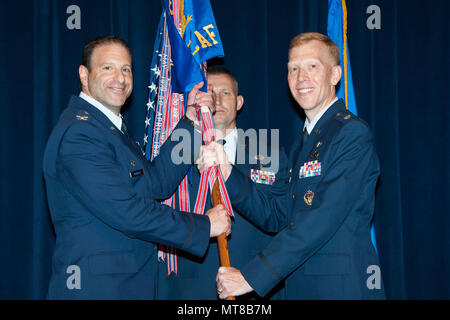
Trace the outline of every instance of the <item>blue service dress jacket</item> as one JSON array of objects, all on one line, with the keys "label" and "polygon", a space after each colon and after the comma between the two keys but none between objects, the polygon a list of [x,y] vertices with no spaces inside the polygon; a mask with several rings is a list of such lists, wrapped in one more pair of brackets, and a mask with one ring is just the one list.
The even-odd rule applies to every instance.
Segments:
[{"label": "blue service dress jacket", "polygon": [[[178,252],[178,273],[168,276],[166,264],[161,262],[159,268],[158,299],[189,299],[214,300],[218,298],[215,280],[220,263],[216,238],[210,240],[208,251],[203,257],[195,257],[184,252]],[[286,225],[286,218],[283,211],[278,211],[281,216],[265,219],[260,227],[250,221],[233,208],[234,212],[234,218],[232,218],[232,234],[227,238],[231,264],[239,268],[242,267],[268,245],[276,232]],[[264,190],[274,198],[284,195],[284,185],[288,175],[288,160],[283,149],[279,149],[279,165],[277,171],[270,167],[271,163],[255,160],[255,151],[240,137],[237,142],[237,147],[244,152],[245,162],[236,161],[234,166],[243,176],[250,178],[252,169],[260,172],[267,171],[274,173],[275,180],[271,185],[258,182],[258,187]],[[190,207],[194,208],[200,181],[200,174],[196,166],[193,166],[189,175],[189,185]],[[284,299],[284,284],[280,283],[272,291],[263,293],[265,299]],[[237,298],[248,299],[259,298],[257,294],[253,293]],[[211,195],[208,195],[205,212],[212,207]],[[266,150],[271,150],[270,144]]]},{"label": "blue service dress jacket", "polygon": [[[208,217],[178,212],[157,202],[156,199],[164,199],[171,195],[191,165],[187,164],[174,165],[171,159],[171,150],[175,144],[170,141],[163,145],[160,156],[150,163],[135,142],[118,130],[103,113],[80,97],[72,96],[66,109],[62,114],[48,141],[44,157],[44,172],[49,208],[56,235],[56,242],[52,263],[52,272],[48,290],[48,299],[155,299],[157,268],[154,262],[157,252],[155,242],[179,248],[194,255],[203,256],[209,243],[210,223]],[[180,121],[178,127],[193,133],[193,127],[186,121]]]},{"label": "blue service dress jacket", "polygon": [[366,123],[346,110],[343,100],[338,100],[328,109],[315,126],[304,146],[301,136],[291,152],[289,162],[289,174],[284,196],[274,199],[257,189],[246,176],[233,169],[226,183],[233,205],[251,220],[255,221],[264,220],[278,208],[284,207],[288,214],[288,225],[271,242],[267,247],[241,269],[242,274],[256,292],[263,296],[280,281],[285,279],[286,299],[381,299],[385,298],[383,286],[379,289],[369,285],[372,267],[380,265],[370,238],[370,226],[374,210],[374,193],[380,169],[372,135]]}]

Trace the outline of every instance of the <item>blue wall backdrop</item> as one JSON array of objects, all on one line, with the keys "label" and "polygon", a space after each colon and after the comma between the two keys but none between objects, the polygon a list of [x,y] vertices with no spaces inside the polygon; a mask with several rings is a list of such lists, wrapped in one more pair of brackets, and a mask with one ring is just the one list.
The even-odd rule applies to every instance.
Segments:
[{"label": "blue wall backdrop", "polygon": [[[349,29],[348,38],[359,115],[369,123],[375,135],[382,171],[377,191],[375,226],[384,285],[390,299],[450,299],[450,96],[450,44],[450,0],[419,1],[381,0],[347,0]],[[0,3],[0,139],[1,143],[0,216],[0,299],[41,299],[45,297],[50,270],[54,236],[48,213],[42,176],[42,156],[48,136],[71,95],[78,93],[78,69],[84,44],[96,35],[117,34],[129,42],[134,52],[134,89],[126,115],[129,128],[134,138],[142,143],[149,71],[155,34],[161,11],[160,0],[18,0]],[[224,64],[236,73],[246,102],[238,120],[241,127],[280,129],[281,143],[288,151],[303,122],[303,115],[290,97],[286,79],[287,52],[290,39],[298,33],[309,31],[326,32],[327,0],[211,0],[212,5],[225,50]],[[80,7],[81,29],[69,29],[67,8],[72,5]],[[376,4],[380,9],[381,29],[368,29],[367,22],[371,15],[366,8]]]}]

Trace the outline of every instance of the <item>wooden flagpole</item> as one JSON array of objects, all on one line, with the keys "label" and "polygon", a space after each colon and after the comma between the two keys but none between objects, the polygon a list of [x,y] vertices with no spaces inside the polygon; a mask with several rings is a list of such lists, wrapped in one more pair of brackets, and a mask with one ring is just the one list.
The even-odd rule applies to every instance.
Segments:
[{"label": "wooden flagpole", "polygon": [[[227,241],[226,235],[227,234],[223,233],[217,237],[219,256],[220,261],[220,265],[225,267],[229,267],[231,266]],[[213,187],[212,194],[213,207],[214,206],[215,206],[222,203],[221,200],[221,196],[218,181],[216,181]],[[228,300],[235,300],[235,296],[230,296],[225,299]]]}]

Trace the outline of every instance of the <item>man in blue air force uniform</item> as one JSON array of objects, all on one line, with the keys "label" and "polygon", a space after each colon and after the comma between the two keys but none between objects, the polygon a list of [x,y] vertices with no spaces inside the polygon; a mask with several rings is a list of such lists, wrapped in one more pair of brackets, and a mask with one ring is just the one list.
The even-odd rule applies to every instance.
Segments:
[{"label": "man in blue air force uniform", "polygon": [[[284,207],[288,215],[288,224],[272,241],[267,247],[240,269],[220,267],[217,277],[217,289],[221,298],[233,295],[240,295],[254,290],[261,296],[285,278],[286,299],[384,299],[384,288],[371,286],[367,270],[379,265],[377,256],[370,239],[370,223],[373,215],[375,187],[380,171],[372,135],[366,123],[346,110],[344,102],[335,97],[335,87],[341,78],[341,70],[339,66],[339,48],[326,36],[315,33],[306,33],[296,37],[291,41],[288,66],[288,81],[291,93],[306,115],[304,130],[298,137],[289,159],[289,175],[285,196],[276,199],[259,190],[249,179],[227,163],[221,164],[233,206],[237,208],[251,220],[258,221],[265,218],[271,211]],[[219,147],[212,145],[204,151],[224,158]],[[209,164],[207,160],[200,164],[200,171]],[[204,153],[200,159],[209,159]]]},{"label": "man in blue air force uniform", "polygon": [[[249,178],[253,175],[253,179],[261,189],[265,190],[274,197],[279,197],[283,195],[285,182],[288,176],[287,159],[283,150],[279,151],[277,145],[268,145],[267,152],[261,150],[257,155],[256,150],[258,142],[249,138],[246,142],[241,130],[236,128],[236,117],[244,102],[243,96],[238,94],[238,82],[235,76],[227,69],[220,67],[209,67],[207,73],[208,91],[212,93],[213,99],[213,116],[216,132],[216,140],[222,141],[227,158],[242,175]],[[220,264],[216,239],[211,239],[207,254],[199,258],[182,252],[178,254],[177,274],[167,275],[165,263],[160,263],[158,290],[158,299],[218,299],[215,281],[217,270]],[[259,227],[240,214],[238,210],[234,211],[233,234],[228,238],[228,245],[231,264],[239,268],[243,266],[269,243],[274,234],[262,231],[276,232],[284,225],[286,218],[271,216]],[[196,198],[200,182],[200,174],[195,166],[189,176],[190,207],[194,208]],[[283,282],[272,291],[264,294],[266,298],[283,299],[284,293]],[[253,292],[242,297],[243,299],[257,298],[257,294]],[[209,194],[206,208],[211,208],[211,196]],[[286,212],[279,210],[279,214],[283,216]]]},{"label": "man in blue air force uniform", "polygon": [[[78,97],[72,96],[66,109],[61,116],[48,141],[44,157],[44,171],[49,207],[56,234],[56,244],[53,257],[52,272],[48,293],[49,299],[155,299],[157,269],[154,260],[157,253],[155,243],[160,243],[179,248],[197,256],[203,256],[208,246],[210,236],[216,236],[222,232],[230,232],[229,221],[226,210],[218,206],[203,216],[179,212],[159,203],[154,199],[164,199],[171,195],[189,168],[190,164],[174,165],[171,159],[171,150],[175,144],[170,141],[162,147],[160,156],[150,163],[146,160],[138,146],[129,137],[120,112],[121,108],[132,91],[132,74],[131,51],[124,40],[113,36],[95,38],[85,46],[79,73],[82,91]],[[177,126],[193,133],[192,121],[183,118]],[[210,106],[213,99],[207,94],[199,93],[203,104]],[[190,100],[194,97],[199,85],[191,91]]]}]

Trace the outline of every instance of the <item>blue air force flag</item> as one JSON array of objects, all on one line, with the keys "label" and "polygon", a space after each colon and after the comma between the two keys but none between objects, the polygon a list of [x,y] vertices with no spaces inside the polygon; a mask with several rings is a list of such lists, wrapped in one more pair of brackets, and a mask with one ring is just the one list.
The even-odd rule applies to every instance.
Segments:
[{"label": "blue air force flag", "polygon": [[336,94],[338,98],[342,98],[344,100],[348,110],[357,115],[357,111],[354,90],[353,86],[349,52],[346,31],[347,33],[347,12],[345,2],[345,0],[328,0],[328,21],[327,32],[330,39],[340,48],[340,65],[342,69],[342,75],[339,88]]},{"label": "blue air force flag", "polygon": [[[328,0],[328,19],[327,32],[330,39],[340,48],[340,65],[342,69],[342,75],[339,88],[336,95],[344,100],[348,110],[357,116],[357,109],[353,84],[347,38],[347,12],[345,0]],[[378,253],[375,234],[374,226],[372,223],[371,230],[371,240],[377,253]]]},{"label": "blue air force flag", "polygon": [[[201,64],[211,58],[224,56],[223,48],[210,4],[209,0],[179,0],[179,2],[170,0],[164,0],[165,9],[168,18],[167,22],[173,62],[171,80],[172,82],[173,92],[189,92],[195,84],[202,81],[206,82],[204,73],[200,67]],[[179,5],[179,8],[174,8],[174,5]],[[179,15],[173,14],[179,11]],[[206,92],[206,85],[204,89]]]}]

